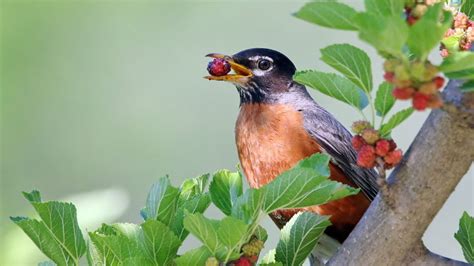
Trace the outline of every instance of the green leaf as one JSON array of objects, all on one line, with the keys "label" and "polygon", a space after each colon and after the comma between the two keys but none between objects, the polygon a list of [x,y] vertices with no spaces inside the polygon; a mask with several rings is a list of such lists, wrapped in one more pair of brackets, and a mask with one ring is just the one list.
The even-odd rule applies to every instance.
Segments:
[{"label": "green leaf", "polygon": [[385,137],[389,136],[392,130],[399,125],[406,119],[414,112],[414,108],[407,108],[396,113],[390,118],[388,122],[382,125],[380,129],[380,136]]},{"label": "green leaf", "polygon": [[[439,3],[429,7],[427,11],[419,21],[410,27],[407,44],[411,52],[418,56],[422,60],[426,58],[432,49],[438,46],[447,30],[451,27],[452,21],[452,14],[448,11],[443,11],[443,3]],[[443,21],[439,20],[442,15]]]},{"label": "green leaf", "polygon": [[234,250],[241,239],[245,239],[247,234],[248,227],[249,226],[242,221],[237,219],[230,216],[226,216],[223,220],[219,222],[219,226],[217,230],[217,235],[220,242],[228,248],[228,250]]},{"label": "green leaf", "polygon": [[258,239],[264,242],[266,241],[268,237],[268,233],[267,232],[262,226],[258,225],[254,233],[254,234],[257,238]]},{"label": "green leaf", "polygon": [[357,29],[352,21],[353,18],[357,13],[353,8],[347,5],[340,3],[332,1],[320,1],[316,2],[311,2],[304,5],[295,15],[297,17],[303,20],[322,26],[336,29],[345,30],[357,30]]},{"label": "green leaf", "polygon": [[447,73],[445,73],[446,76],[451,79],[460,79],[465,80],[474,79],[474,68],[470,68],[472,69],[467,69],[459,71]]},{"label": "green leaf", "polygon": [[41,202],[41,196],[39,191],[38,190],[34,190],[29,193],[27,192],[22,192],[23,196],[31,203],[32,202]]},{"label": "green leaf", "polygon": [[43,222],[36,220],[24,217],[10,217],[11,220],[21,228],[44,254],[58,265],[75,265],[74,261],[79,259],[71,256],[60,244],[49,231]]},{"label": "green leaf", "polygon": [[375,108],[379,116],[384,116],[390,111],[393,106],[395,102],[395,99],[392,94],[393,86],[387,82],[383,82],[378,88],[375,100]]},{"label": "green leaf", "polygon": [[275,256],[276,260],[281,262],[285,265],[293,266],[294,265],[301,265],[316,245],[318,240],[326,228],[331,225],[328,217],[320,216],[310,212],[300,212],[291,218],[289,222],[285,225],[281,231],[280,241],[278,242]]},{"label": "green leaf", "polygon": [[403,12],[404,6],[404,2],[399,0],[365,0],[365,4],[367,12],[372,13],[379,15],[386,16],[401,16]]},{"label": "green leaf", "polygon": [[212,256],[211,252],[209,251],[207,247],[203,246],[200,247],[189,251],[188,251],[182,255],[178,258],[174,259],[177,266],[190,266],[188,265],[204,266],[208,258]]},{"label": "green leaf", "polygon": [[322,93],[340,101],[341,101],[361,110],[368,105],[367,95],[359,88],[357,86],[347,79],[332,73],[325,73],[317,71],[300,71],[295,74],[293,78],[295,81],[301,84],[306,85],[321,92]]},{"label": "green leaf", "polygon": [[58,264],[53,263],[55,262],[49,261],[45,261],[38,263],[38,266],[55,266]]},{"label": "green leaf", "polygon": [[257,221],[263,207],[265,194],[264,195],[264,191],[257,189],[249,189],[235,201],[236,202],[232,209],[232,216],[241,220],[248,224],[252,224],[253,222]]},{"label": "green leaf", "polygon": [[58,265],[70,265],[77,264],[78,259],[86,252],[86,245],[77,221],[76,209],[74,205],[70,203],[54,202],[56,201],[46,202],[41,202],[41,197],[39,191],[33,191],[30,193],[23,192],[24,196],[32,205],[41,218],[40,221],[24,217],[12,217],[11,220],[21,228],[29,236],[42,252]]},{"label": "green leaf", "polygon": [[466,15],[472,19],[474,19],[474,0],[463,0],[463,4],[461,8],[461,12],[465,13]]},{"label": "green leaf", "polygon": [[182,205],[178,207],[173,223],[170,224],[170,227],[175,234],[182,241],[188,236],[189,232],[184,229],[183,221],[185,216],[185,211],[192,213],[203,213],[209,207],[211,200],[209,194],[205,193],[206,194],[200,194],[196,195],[192,198],[185,201]]},{"label": "green leaf", "polygon": [[462,51],[463,52],[458,52],[451,55],[444,59],[441,65],[440,66],[440,71],[447,73],[457,72],[469,69],[473,69],[474,67],[474,52]]},{"label": "green leaf", "polygon": [[148,265],[153,266],[158,265],[153,263],[153,262],[146,258],[142,257],[128,257],[130,258],[126,258],[123,262],[123,265],[130,266],[146,266]]},{"label": "green leaf", "polygon": [[360,13],[354,17],[354,23],[359,27],[359,37],[373,46],[380,52],[390,54],[399,57],[403,56],[402,48],[403,48],[408,37],[409,28],[407,24],[401,16],[395,16],[387,17],[367,12],[365,13]]},{"label": "green leaf", "polygon": [[142,232],[137,225],[127,224],[116,224],[111,226],[105,224],[100,228],[93,232],[89,232],[89,236],[96,249],[96,250],[99,255],[101,265],[123,265],[127,259],[140,257],[146,260],[146,255],[140,246],[141,241],[139,240],[143,238]]},{"label": "green leaf", "polygon": [[242,187],[242,175],[238,172],[231,172],[227,170],[220,170],[213,175],[213,179],[210,185],[209,189],[212,201],[221,211],[227,215],[231,214],[232,207],[235,202],[240,195],[242,195],[243,190]]},{"label": "green leaf", "polygon": [[[339,199],[348,196],[357,194],[359,190],[343,184],[328,179],[327,172],[318,172],[314,169],[319,169],[323,167],[322,165],[313,167],[313,169],[306,167],[300,167],[298,165],[281,174],[271,182],[264,186],[266,196],[264,204],[264,210],[268,213],[278,209],[299,208],[323,204],[333,200]],[[314,156],[328,156],[321,154],[315,154]]]},{"label": "green leaf", "polygon": [[263,266],[282,266],[284,265],[280,262],[278,260],[278,263],[275,259],[276,250],[274,249],[270,249],[267,254],[263,257],[260,264],[258,265]]},{"label": "green leaf", "polygon": [[464,256],[469,264],[474,264],[474,217],[469,216],[467,212],[464,212],[461,219],[460,218],[459,228],[458,232],[454,235],[456,239],[460,244],[462,248]]},{"label": "green leaf", "polygon": [[474,80],[470,80],[470,81],[465,82],[460,88],[461,91],[466,92],[470,92],[474,91]]},{"label": "green leaf", "polygon": [[322,49],[321,50],[322,55],[321,60],[323,61],[341,73],[368,94],[370,94],[373,85],[372,82],[372,78],[371,61],[367,54],[362,50],[354,46],[347,44],[335,44]]},{"label": "green leaf", "polygon": [[301,168],[309,168],[326,177],[330,177],[330,173],[329,164],[331,157],[325,154],[317,153],[300,161],[299,161],[296,166],[296,167]]},{"label": "green leaf", "polygon": [[211,254],[215,255],[220,247],[221,245],[217,233],[219,222],[216,220],[212,220],[205,217],[199,213],[194,214],[187,214],[184,219],[184,225],[185,229],[192,233],[195,236],[208,248]]},{"label": "green leaf", "polygon": [[204,191],[208,182],[210,175],[208,174],[203,174],[203,175],[193,178],[186,179],[182,184],[180,188],[180,193],[178,205],[182,205],[185,201],[197,195],[204,193]]},{"label": "green leaf", "polygon": [[155,265],[170,265],[173,260],[176,256],[178,250],[182,243],[180,239],[164,224],[158,221],[152,220],[148,220],[142,224],[141,227],[143,231],[144,238],[143,242],[147,253],[149,258],[154,261]]},{"label": "green leaf", "polygon": [[142,209],[141,214],[144,219],[147,220],[151,219],[160,221],[166,225],[170,225],[173,220],[177,206],[177,202],[179,194],[179,190],[171,185],[169,180],[167,176],[165,177],[161,177],[158,182],[153,185],[148,195],[146,203],[146,207]]}]

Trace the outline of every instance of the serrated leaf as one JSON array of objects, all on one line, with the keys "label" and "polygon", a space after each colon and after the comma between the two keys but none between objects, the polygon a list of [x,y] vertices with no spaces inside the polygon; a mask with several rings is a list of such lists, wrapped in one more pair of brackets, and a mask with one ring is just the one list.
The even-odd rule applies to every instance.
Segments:
[{"label": "serrated leaf", "polygon": [[217,230],[217,235],[220,242],[228,248],[228,250],[234,250],[241,239],[243,239],[247,235],[248,225],[242,221],[238,219],[234,218],[229,215],[219,222],[219,226]]},{"label": "serrated leaf", "polygon": [[102,265],[123,265],[127,259],[140,257],[146,259],[146,255],[141,245],[143,242],[143,233],[137,225],[127,224],[120,225],[119,223],[111,226],[107,225],[103,225],[100,229],[94,232],[89,232],[89,236],[99,256],[101,266]]},{"label": "serrated leaf", "polygon": [[153,220],[158,220],[166,225],[170,225],[173,220],[174,215],[177,207],[177,203],[179,194],[179,190],[171,185],[168,177],[161,177],[158,182],[153,185],[148,195],[145,208],[142,209],[141,213],[142,217],[146,220],[152,219]]},{"label": "serrated leaf", "polygon": [[143,233],[144,239],[143,243],[149,258],[153,261],[155,265],[171,265],[171,263],[174,259],[178,250],[182,243],[180,239],[164,224],[158,221],[152,220],[146,220],[141,226]]},{"label": "serrated leaf", "polygon": [[372,82],[372,78],[371,61],[367,54],[362,50],[354,46],[347,44],[335,44],[322,49],[321,50],[322,57],[320,59],[338,71],[360,88],[368,94],[370,94],[373,85]]},{"label": "serrated leaf", "polygon": [[174,259],[177,266],[190,266],[188,265],[204,266],[208,258],[212,256],[211,252],[204,246],[188,251],[182,255],[178,258]]},{"label": "serrated leaf", "polygon": [[[357,194],[359,190],[343,184],[331,180],[326,176],[327,172],[318,172],[314,169],[319,169],[324,166],[316,166],[312,169],[307,167],[299,167],[297,164],[296,166],[278,176],[271,182],[263,187],[265,191],[265,199],[264,208],[265,212],[269,213],[278,209],[299,208],[323,204],[333,200],[339,199],[348,196]],[[315,156],[326,156],[328,155],[316,154]]]},{"label": "serrated leaf", "polygon": [[30,238],[35,244],[46,256],[59,265],[75,265],[74,258],[68,253],[62,247],[49,231],[45,224],[37,220],[31,219],[24,217],[10,217],[10,219],[22,229]]},{"label": "serrated leaf", "polygon": [[365,5],[367,12],[372,13],[379,15],[386,16],[391,16],[393,15],[397,16],[401,16],[403,12],[404,6],[404,2],[399,0],[365,0]]},{"label": "serrated leaf", "polygon": [[32,202],[41,202],[41,196],[39,191],[38,190],[34,190],[30,192],[22,192],[23,196],[31,203]]},{"label": "serrated leaf", "polygon": [[280,261],[285,265],[293,266],[294,265],[301,265],[316,245],[318,240],[326,228],[331,225],[328,217],[320,216],[310,212],[300,212],[291,218],[289,222],[284,226],[281,232],[280,240],[277,245],[275,257],[276,261]]},{"label": "serrated leaf", "polygon": [[474,52],[463,51],[461,52],[453,53],[453,54],[444,59],[442,63],[439,68],[440,70],[441,71],[448,74],[449,73],[457,72],[470,69],[474,69]]},{"label": "serrated leaf", "polygon": [[182,204],[187,200],[199,194],[205,193],[204,192],[204,191],[207,185],[210,175],[208,174],[203,174],[203,175],[193,178],[186,179],[182,184],[180,188],[180,193],[178,205]]},{"label": "serrated leaf", "polygon": [[232,207],[239,196],[243,194],[242,181],[242,175],[238,172],[231,172],[227,170],[220,170],[215,173],[209,188],[210,193],[212,202],[224,213],[227,215],[231,214]]},{"label": "serrated leaf", "polygon": [[357,13],[353,8],[345,4],[332,1],[320,1],[316,2],[311,2],[304,5],[295,15],[297,17],[303,20],[322,26],[336,29],[345,30],[357,30],[352,21],[352,19]]},{"label": "serrated leaf", "polygon": [[211,254],[215,255],[218,249],[222,246],[219,240],[217,233],[219,222],[220,221],[208,219],[199,213],[194,214],[187,214],[185,217],[183,222],[185,229],[192,233],[195,236],[208,248]]},{"label": "serrated leaf", "polygon": [[387,82],[383,82],[379,87],[376,94],[375,103],[375,108],[379,116],[384,116],[390,111],[393,106],[395,102],[395,99],[392,94],[393,86]]},{"label": "serrated leaf", "polygon": [[53,201],[49,202],[41,202],[41,197],[39,192],[35,190],[30,193],[23,192],[24,197],[29,201],[39,215],[41,219],[40,221],[22,217],[11,218],[33,241],[40,249],[44,253],[52,260],[59,265],[72,265],[78,261],[81,256],[86,252],[86,245],[77,221],[76,209],[74,205],[70,203],[57,202]]},{"label": "serrated leaf", "polygon": [[[444,11],[442,2],[429,7],[427,11],[419,21],[410,27],[407,44],[411,52],[424,60],[433,48],[437,47],[442,39],[447,30],[451,27],[452,21],[452,13],[448,11]],[[442,22],[439,18],[442,17]]]},{"label": "serrated leaf", "polygon": [[472,19],[474,19],[474,0],[463,0],[463,4],[461,8],[461,12],[465,13],[466,15]]},{"label": "serrated leaf", "polygon": [[247,189],[245,193],[238,198],[232,209],[231,215],[236,218],[241,220],[248,224],[251,224],[257,220],[261,212],[263,207],[265,194],[262,190],[256,189]]},{"label": "serrated leaf", "polygon": [[464,212],[460,220],[459,224],[459,228],[458,232],[454,235],[456,239],[460,244],[462,248],[464,256],[469,264],[474,264],[474,217],[469,216],[467,212]]},{"label": "serrated leaf", "polygon": [[189,199],[180,206],[177,209],[173,223],[170,224],[170,227],[179,239],[184,240],[188,236],[189,232],[184,229],[183,221],[185,216],[185,210],[189,213],[203,213],[209,207],[211,200],[209,194],[205,193],[206,194],[199,194],[194,196],[193,198]]},{"label": "serrated leaf", "polygon": [[380,52],[387,53],[396,56],[402,56],[402,50],[408,37],[409,29],[406,22],[403,20],[401,16],[393,16],[387,17],[380,15],[364,12],[366,13],[358,13],[354,18],[354,23],[359,27],[359,37],[373,46]]},{"label": "serrated leaf", "polygon": [[470,80],[466,82],[465,82],[460,88],[461,91],[466,92],[470,92],[474,91],[474,80]]},{"label": "serrated leaf", "polygon": [[295,74],[293,78],[295,81],[301,84],[306,85],[321,92],[322,93],[340,101],[341,101],[361,110],[368,105],[367,95],[359,88],[349,80],[335,74],[316,71],[302,71]]},{"label": "serrated leaf", "polygon": [[414,112],[414,108],[407,108],[396,113],[390,118],[388,122],[382,125],[380,129],[380,135],[383,137],[390,135],[391,131],[400,124],[406,119]]}]

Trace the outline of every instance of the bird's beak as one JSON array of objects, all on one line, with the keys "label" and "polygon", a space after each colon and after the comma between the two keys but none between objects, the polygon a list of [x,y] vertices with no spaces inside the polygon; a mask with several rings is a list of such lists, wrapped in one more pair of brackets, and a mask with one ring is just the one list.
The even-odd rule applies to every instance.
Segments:
[{"label": "bird's beak", "polygon": [[229,74],[222,76],[205,76],[204,78],[208,79],[209,80],[217,80],[226,81],[234,83],[241,84],[246,83],[251,76],[253,75],[251,70],[248,68],[240,64],[236,63],[232,57],[230,56],[224,55],[222,54],[212,53],[205,56],[207,57],[216,58],[220,58],[225,60],[230,64],[231,68],[235,73],[233,74]]}]

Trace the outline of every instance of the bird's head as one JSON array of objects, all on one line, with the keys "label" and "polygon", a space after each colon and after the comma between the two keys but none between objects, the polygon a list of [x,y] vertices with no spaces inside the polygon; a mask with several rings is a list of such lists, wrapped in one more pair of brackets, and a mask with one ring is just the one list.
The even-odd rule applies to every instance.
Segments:
[{"label": "bird's head", "polygon": [[216,53],[208,54],[207,57],[217,58],[221,58],[227,61],[235,73],[221,76],[205,76],[210,80],[219,80],[233,83],[237,88],[240,94],[242,103],[249,102],[260,102],[274,98],[288,91],[292,83],[292,77],[296,70],[295,66],[286,56],[279,52],[274,50],[262,48],[254,48],[242,51],[231,56]]}]

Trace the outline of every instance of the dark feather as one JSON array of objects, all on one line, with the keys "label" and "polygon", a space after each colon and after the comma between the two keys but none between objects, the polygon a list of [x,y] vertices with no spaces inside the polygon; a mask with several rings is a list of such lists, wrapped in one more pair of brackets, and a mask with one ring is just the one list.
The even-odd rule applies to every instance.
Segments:
[{"label": "dark feather", "polygon": [[280,95],[278,102],[284,102],[293,104],[299,111],[303,113],[304,119],[304,126],[308,133],[315,139],[325,152],[332,157],[332,162],[338,166],[356,185],[360,187],[362,191],[370,200],[374,199],[378,192],[378,186],[376,181],[377,177],[375,170],[362,168],[357,165],[357,157],[356,152],[353,148],[351,143],[352,135],[345,127],[328,112],[314,101],[303,86],[295,83],[289,85],[290,91],[284,95]]}]

